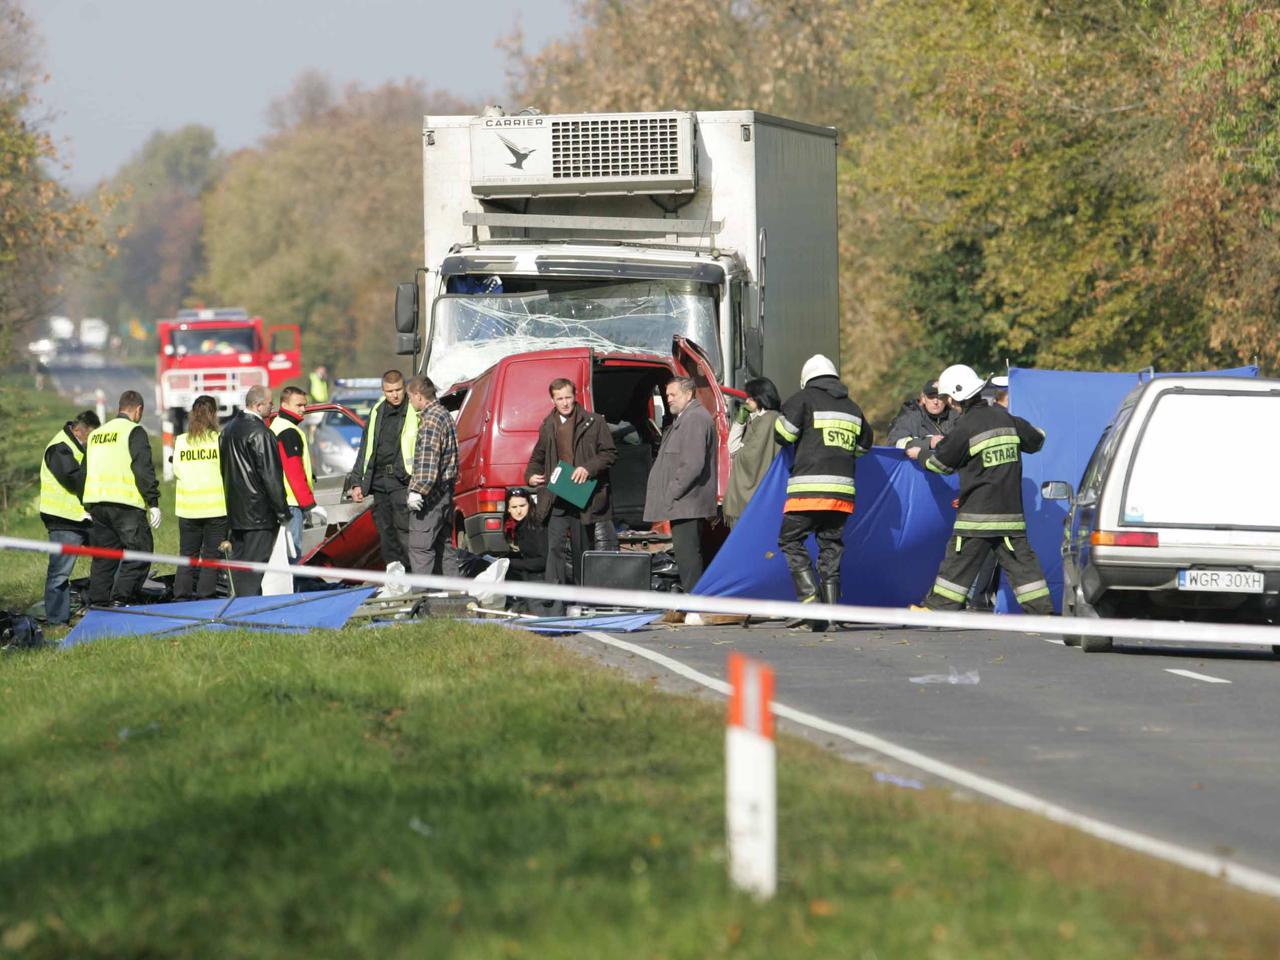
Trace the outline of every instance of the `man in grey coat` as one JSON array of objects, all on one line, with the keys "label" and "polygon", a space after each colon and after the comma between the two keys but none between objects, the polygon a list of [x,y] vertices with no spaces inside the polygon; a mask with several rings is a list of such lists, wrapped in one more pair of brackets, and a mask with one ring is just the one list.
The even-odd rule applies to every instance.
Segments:
[{"label": "man in grey coat", "polygon": [[715,424],[705,407],[696,399],[694,380],[678,376],[665,386],[666,405],[675,418],[663,438],[648,478],[644,516],[645,522],[670,521],[674,553],[684,593],[692,592],[703,571],[701,544],[701,525],[703,520],[715,515],[717,491],[716,461],[717,441]]}]

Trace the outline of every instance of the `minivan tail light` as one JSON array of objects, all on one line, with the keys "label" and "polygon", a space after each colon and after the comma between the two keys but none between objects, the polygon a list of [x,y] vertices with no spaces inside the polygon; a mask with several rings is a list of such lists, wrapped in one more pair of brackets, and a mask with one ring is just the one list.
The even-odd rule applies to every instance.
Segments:
[{"label": "minivan tail light", "polygon": [[505,511],[506,489],[498,489],[484,489],[480,491],[478,509],[482,513],[500,513]]},{"label": "minivan tail light", "polygon": [[1091,544],[1097,546],[1159,547],[1158,533],[1152,532],[1124,532],[1096,531],[1091,534]]}]

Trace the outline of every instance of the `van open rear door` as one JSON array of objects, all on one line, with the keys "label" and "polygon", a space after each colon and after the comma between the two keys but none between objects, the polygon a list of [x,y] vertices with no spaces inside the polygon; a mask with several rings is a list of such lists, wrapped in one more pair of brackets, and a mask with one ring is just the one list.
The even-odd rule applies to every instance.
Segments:
[{"label": "van open rear door", "polygon": [[730,461],[728,447],[728,436],[729,430],[726,401],[713,369],[705,354],[697,344],[680,335],[673,336],[672,352],[675,369],[680,375],[690,377],[694,380],[697,399],[711,414],[716,427],[718,438],[718,496],[721,500],[727,487]]}]

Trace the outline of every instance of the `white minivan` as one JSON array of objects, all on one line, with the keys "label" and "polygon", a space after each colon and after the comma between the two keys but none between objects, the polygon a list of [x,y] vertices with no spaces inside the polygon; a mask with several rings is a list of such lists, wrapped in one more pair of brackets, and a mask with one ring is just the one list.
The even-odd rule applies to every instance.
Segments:
[{"label": "white minivan", "polygon": [[[1208,376],[1175,376],[1151,379],[1131,391],[1102,435],[1075,492],[1066,481],[1051,481],[1042,486],[1044,498],[1070,501],[1063,537],[1063,616],[1141,617],[1270,623],[1280,620],[1280,380]],[[1088,651],[1110,649],[1110,638],[1067,636]]]}]

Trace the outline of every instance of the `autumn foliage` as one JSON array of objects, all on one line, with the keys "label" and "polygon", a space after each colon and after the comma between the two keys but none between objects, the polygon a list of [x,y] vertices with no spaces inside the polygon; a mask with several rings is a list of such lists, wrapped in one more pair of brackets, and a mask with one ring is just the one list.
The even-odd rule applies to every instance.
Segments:
[{"label": "autumn foliage", "polygon": [[[1280,11],[1243,0],[1181,0],[1082,4],[1065,0],[733,0],[577,0],[573,30],[540,50],[527,50],[518,34],[509,38],[509,108],[532,106],[548,111],[750,108],[838,127],[842,358],[844,372],[865,407],[881,416],[947,362],[967,362],[993,372],[1007,363],[1085,369],[1196,368],[1258,360],[1271,372],[1280,360],[1280,112]],[[394,281],[410,277],[421,260],[420,118],[426,112],[470,112],[477,107],[411,82],[336,93],[322,75],[310,74],[271,108],[272,132],[255,147],[209,161],[198,190],[185,184],[133,202],[121,262],[130,262],[130,244],[155,251],[124,302],[157,313],[171,299],[243,304],[276,320],[302,322],[307,357],[373,373],[388,362],[389,304]],[[76,223],[49,219],[53,233],[75,234]],[[121,179],[138,182],[147,161]]]}]

